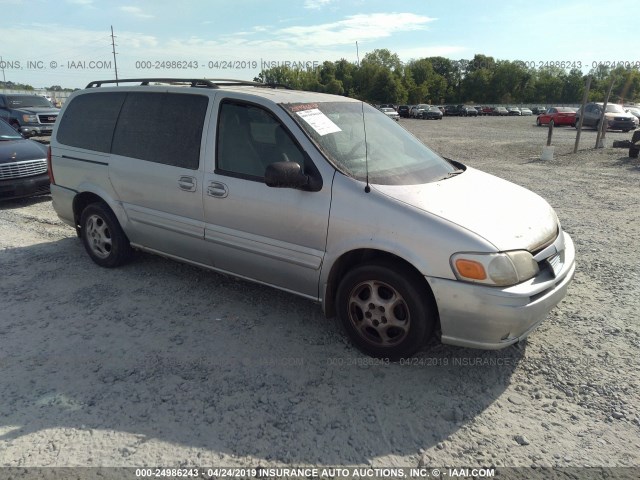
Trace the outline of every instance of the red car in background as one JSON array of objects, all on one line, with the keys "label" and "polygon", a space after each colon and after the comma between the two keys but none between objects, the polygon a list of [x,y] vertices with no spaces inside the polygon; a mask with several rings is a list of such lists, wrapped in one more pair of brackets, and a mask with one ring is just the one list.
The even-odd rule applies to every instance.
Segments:
[{"label": "red car in background", "polygon": [[574,126],[576,121],[576,114],[575,110],[569,107],[551,107],[544,113],[539,115],[536,122],[539,127],[553,122],[554,126],[567,125]]}]

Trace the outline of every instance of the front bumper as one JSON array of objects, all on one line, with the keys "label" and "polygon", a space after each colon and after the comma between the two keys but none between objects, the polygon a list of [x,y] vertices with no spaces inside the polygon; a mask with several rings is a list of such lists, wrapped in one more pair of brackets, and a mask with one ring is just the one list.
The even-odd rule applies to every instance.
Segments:
[{"label": "front bumper", "polygon": [[0,180],[0,200],[5,200],[47,194],[51,191],[49,187],[50,181],[47,173],[36,175],[37,176],[14,178]]},{"label": "front bumper", "polygon": [[26,136],[50,136],[52,132],[53,128],[53,124],[39,124],[37,125],[26,125],[20,127],[20,132]]},{"label": "front bumper", "polygon": [[615,120],[613,121],[609,121],[608,124],[608,129],[615,130],[632,130],[636,128],[636,126],[635,122],[631,121],[621,121]]},{"label": "front bumper", "polygon": [[546,317],[549,312],[564,298],[575,273],[575,247],[569,235],[563,232],[564,238],[564,265],[555,278],[550,270],[544,270],[537,277],[517,285],[506,288],[492,287],[439,278],[426,277],[431,287],[438,306],[442,332],[442,343],[466,347],[492,350],[504,348],[526,338]]}]

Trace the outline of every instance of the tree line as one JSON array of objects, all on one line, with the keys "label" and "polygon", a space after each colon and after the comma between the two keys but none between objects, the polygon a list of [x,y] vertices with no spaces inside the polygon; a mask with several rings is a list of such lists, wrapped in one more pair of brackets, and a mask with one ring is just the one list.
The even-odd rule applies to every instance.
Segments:
[{"label": "tree line", "polygon": [[[535,67],[523,61],[497,60],[490,56],[476,54],[472,60],[453,60],[439,56],[401,62],[398,55],[386,49],[377,49],[365,55],[361,62],[355,63],[342,59],[334,62],[326,61],[317,69],[295,69],[284,66],[278,66],[262,71],[254,80],[259,82],[286,84],[296,89],[349,96],[373,103],[416,104],[420,103],[437,104],[576,104],[582,101],[587,76],[574,64],[561,62]],[[610,84],[613,79],[612,93],[609,102],[640,102],[640,72],[636,66],[630,65],[609,66],[599,64],[588,73],[592,78],[588,101],[603,101]]]},{"label": "tree line", "polygon": [[[16,83],[11,81],[0,81],[0,89],[16,90],[29,91],[34,91],[35,89],[32,85],[20,83]],[[57,92],[71,92],[79,89],[64,88],[58,85],[51,85],[53,86],[43,88],[42,90]]]}]

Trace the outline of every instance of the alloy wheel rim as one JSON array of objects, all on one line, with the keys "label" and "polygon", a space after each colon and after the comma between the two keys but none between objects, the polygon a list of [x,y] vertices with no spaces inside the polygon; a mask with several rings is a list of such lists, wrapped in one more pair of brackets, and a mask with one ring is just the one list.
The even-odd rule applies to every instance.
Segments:
[{"label": "alloy wheel rim", "polygon": [[390,347],[400,344],[407,336],[411,322],[409,308],[406,301],[398,291],[384,282],[373,280],[369,280],[360,283],[353,288],[349,296],[348,313],[351,324],[362,338],[372,345]]},{"label": "alloy wheel rim", "polygon": [[98,215],[92,215],[87,219],[86,226],[86,235],[87,241],[92,252],[99,258],[104,259],[110,255],[112,250],[112,240],[109,228],[103,218]]}]

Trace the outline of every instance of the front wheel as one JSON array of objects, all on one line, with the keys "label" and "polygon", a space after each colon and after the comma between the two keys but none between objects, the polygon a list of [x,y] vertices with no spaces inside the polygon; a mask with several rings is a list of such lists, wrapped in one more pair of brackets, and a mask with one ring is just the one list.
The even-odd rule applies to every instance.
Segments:
[{"label": "front wheel", "polygon": [[363,352],[374,357],[396,359],[409,357],[421,348],[432,333],[437,317],[436,310],[424,279],[409,269],[385,263],[373,263],[358,266],[346,274],[338,287],[337,298],[338,315],[352,342]]},{"label": "front wheel", "polygon": [[87,206],[82,212],[80,221],[81,229],[81,237],[86,250],[94,262],[103,267],[111,268],[119,266],[127,262],[131,256],[132,250],[128,239],[119,224],[118,220],[106,204],[102,203],[94,203]]}]

